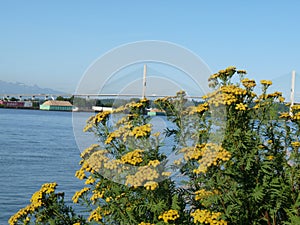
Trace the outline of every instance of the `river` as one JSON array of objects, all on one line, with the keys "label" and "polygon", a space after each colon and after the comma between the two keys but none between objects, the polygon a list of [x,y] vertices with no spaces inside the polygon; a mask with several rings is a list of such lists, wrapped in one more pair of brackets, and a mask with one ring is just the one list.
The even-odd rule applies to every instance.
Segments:
[{"label": "river", "polygon": [[[89,133],[83,133],[82,130],[86,120],[92,113],[75,113],[72,121],[72,112],[66,112],[12,109],[6,109],[0,108],[0,189],[0,224],[7,224],[8,219],[21,208],[28,204],[33,193],[39,189],[43,183],[50,182],[58,182],[57,192],[65,192],[66,203],[71,205],[71,199],[74,193],[84,186],[84,182],[77,179],[74,175],[79,168],[80,154],[79,148],[82,150],[91,144],[97,142],[95,136]],[[152,128],[152,132],[162,131],[168,127],[172,127],[172,124],[164,117],[157,116],[151,118]],[[160,148],[167,155],[170,162],[179,157],[170,152],[172,142],[170,138],[165,138],[166,145]],[[75,134],[77,139],[78,147],[76,143]],[[77,211],[81,208],[76,207]],[[75,131],[74,136],[73,127]],[[183,178],[177,179],[178,181]]]},{"label": "river", "polygon": [[72,126],[72,113],[68,112],[62,112],[31,110],[0,109],[0,202],[0,224],[7,224],[9,217],[28,204],[32,194],[39,189],[42,184],[46,182],[57,182],[59,186],[56,190],[64,192],[68,204],[72,197],[75,192],[83,187],[83,182],[74,177],[75,171],[79,169],[80,153],[75,141]]}]

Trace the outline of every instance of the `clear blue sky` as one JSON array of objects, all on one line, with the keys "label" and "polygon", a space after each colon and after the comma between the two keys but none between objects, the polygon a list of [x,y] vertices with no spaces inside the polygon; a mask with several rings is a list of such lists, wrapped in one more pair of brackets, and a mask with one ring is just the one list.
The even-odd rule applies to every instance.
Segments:
[{"label": "clear blue sky", "polygon": [[176,43],[189,49],[201,57],[214,72],[229,66],[234,65],[249,72],[249,77],[257,79],[283,77],[290,79],[288,75],[294,69],[300,73],[300,1],[257,1],[228,0],[210,1],[205,0],[183,1],[176,0],[126,1],[111,1],[91,0],[87,1],[65,0],[32,1],[1,0],[0,5],[0,80],[25,83],[31,85],[36,84],[42,87],[48,87],[68,92],[74,92],[76,86],[84,72],[94,60],[114,47],[130,42],[145,40],[161,40]]}]

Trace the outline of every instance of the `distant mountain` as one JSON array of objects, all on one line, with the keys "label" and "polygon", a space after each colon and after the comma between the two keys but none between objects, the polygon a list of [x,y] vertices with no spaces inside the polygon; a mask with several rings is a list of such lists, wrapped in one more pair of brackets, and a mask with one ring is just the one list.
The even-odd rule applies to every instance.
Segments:
[{"label": "distant mountain", "polygon": [[30,86],[23,83],[18,82],[14,82],[16,83],[1,81],[0,79],[0,94],[64,94],[64,92],[59,91],[51,89],[52,88],[42,88],[36,85]]}]

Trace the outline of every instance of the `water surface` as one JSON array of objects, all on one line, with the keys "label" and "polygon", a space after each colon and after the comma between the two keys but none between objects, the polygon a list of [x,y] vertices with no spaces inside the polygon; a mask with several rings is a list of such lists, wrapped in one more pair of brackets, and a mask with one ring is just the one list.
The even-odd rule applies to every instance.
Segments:
[{"label": "water surface", "polygon": [[30,110],[0,109],[0,207],[0,224],[7,224],[9,217],[23,207],[27,205],[32,194],[39,189],[42,184],[46,182],[57,182],[59,186],[57,190],[65,192],[67,202],[70,203],[72,197],[75,191],[83,188],[83,182],[74,177],[75,172],[79,167],[78,163],[80,159],[79,155],[80,153],[75,142],[72,126],[72,114],[69,112],[58,112],[48,111]]}]

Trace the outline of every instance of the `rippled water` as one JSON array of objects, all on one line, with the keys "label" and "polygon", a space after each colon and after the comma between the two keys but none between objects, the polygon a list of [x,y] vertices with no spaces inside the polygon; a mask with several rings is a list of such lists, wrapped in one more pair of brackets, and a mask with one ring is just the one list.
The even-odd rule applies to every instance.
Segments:
[{"label": "rippled water", "polygon": [[[83,187],[83,181],[78,180],[74,175],[76,170],[80,168],[78,164],[80,160],[80,151],[98,140],[91,134],[81,132],[87,118],[92,114],[88,113],[75,113],[72,121],[72,113],[68,112],[62,112],[31,110],[26,110],[6,109],[0,108],[0,195],[0,224],[7,224],[9,217],[28,204],[33,193],[38,190],[43,183],[48,182],[57,182],[59,186],[56,191],[65,192],[66,203],[71,205],[71,199],[74,193]],[[153,132],[159,131],[161,132],[167,127],[173,127],[164,117],[153,117],[151,120]],[[167,156],[171,163],[176,157],[171,152],[171,139],[165,138],[165,145],[160,148]],[[79,147],[77,146],[74,135],[73,126],[75,131],[76,137]],[[76,210],[81,210],[77,205]]]},{"label": "rippled water", "polygon": [[74,177],[74,173],[79,167],[78,163],[80,159],[79,155],[80,153],[75,142],[72,126],[72,114],[69,112],[61,112],[30,110],[0,109],[0,193],[0,224],[6,224],[9,217],[23,207],[27,205],[32,194],[39,189],[42,184],[46,182],[57,182],[59,185],[57,190],[65,192],[66,199],[69,204],[75,191],[82,187],[83,183]]}]

